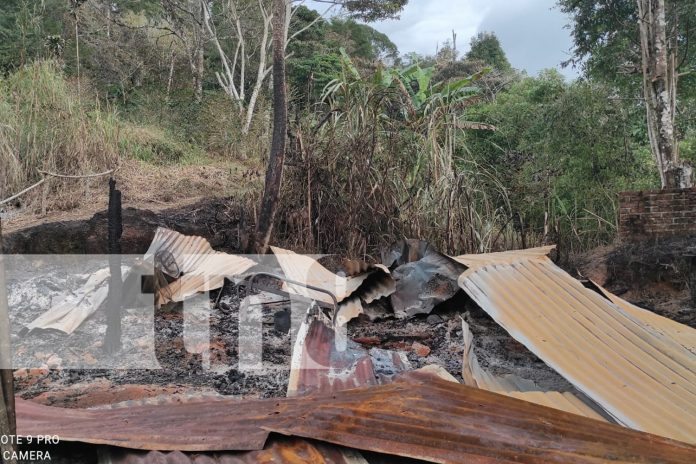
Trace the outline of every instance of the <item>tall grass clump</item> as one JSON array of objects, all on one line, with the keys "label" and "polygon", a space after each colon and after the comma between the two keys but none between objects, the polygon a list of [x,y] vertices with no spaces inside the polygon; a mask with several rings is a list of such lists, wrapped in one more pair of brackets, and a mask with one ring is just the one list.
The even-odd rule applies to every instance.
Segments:
[{"label": "tall grass clump", "polygon": [[477,101],[477,90],[472,86],[477,76],[446,83],[431,83],[432,70],[413,66],[405,70],[378,70],[374,76],[363,77],[344,54],[342,75],[327,86],[322,106],[313,117],[305,118],[295,130],[284,192],[279,231],[282,240],[297,249],[317,250],[328,253],[342,253],[355,257],[375,258],[378,250],[399,237],[423,238],[446,253],[480,252],[512,246],[515,230],[507,218],[511,215],[506,189],[493,174],[478,166],[461,159],[464,131],[473,124],[462,119],[463,109]]},{"label": "tall grass clump", "polygon": [[0,82],[0,173],[0,198],[6,198],[35,182],[41,178],[40,170],[74,175],[99,172],[116,167],[119,157],[119,138],[120,126],[116,113],[108,108],[102,108],[98,101],[85,93],[79,95],[77,89],[64,76],[59,64],[53,60],[33,63],[24,67]]}]

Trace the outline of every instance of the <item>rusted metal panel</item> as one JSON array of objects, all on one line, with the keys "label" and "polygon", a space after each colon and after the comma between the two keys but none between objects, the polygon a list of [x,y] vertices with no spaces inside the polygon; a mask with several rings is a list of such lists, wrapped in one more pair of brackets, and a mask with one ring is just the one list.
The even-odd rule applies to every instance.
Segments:
[{"label": "rusted metal panel", "polygon": [[300,396],[315,392],[327,393],[359,387],[375,385],[385,381],[390,381],[395,374],[410,369],[410,364],[405,354],[392,351],[373,349],[369,351],[349,339],[337,340],[336,332],[319,319],[313,319],[303,324],[298,333],[291,362],[291,370],[288,386],[288,396]]},{"label": "rusted metal panel", "polygon": [[245,464],[268,463],[305,464],[366,464],[366,461],[348,450],[344,454],[335,447],[302,439],[277,437],[270,439],[265,448],[259,451],[212,453],[184,453],[180,451],[161,452],[157,451],[138,451],[112,448],[105,452],[100,460],[100,464]]},{"label": "rusted metal panel", "polygon": [[514,337],[601,407],[618,422],[632,428],[696,444],[696,355],[671,338],[650,328],[636,314],[613,304],[597,292],[588,289],[543,256],[530,256],[527,250],[515,259],[513,253],[507,254],[504,260],[483,258],[488,263],[468,269],[459,279],[460,286],[498,323]]},{"label": "rusted metal panel", "polygon": [[443,380],[431,375],[409,373],[391,384],[341,391],[326,395],[279,399],[192,403],[159,407],[154,406],[97,411],[67,410],[33,404],[24,400],[18,400],[18,433],[22,435],[58,435],[64,441],[77,441],[151,450],[205,451],[262,450],[270,432],[322,441],[356,449],[443,463],[558,462],[639,462],[692,463],[696,452],[695,446],[605,423]]}]

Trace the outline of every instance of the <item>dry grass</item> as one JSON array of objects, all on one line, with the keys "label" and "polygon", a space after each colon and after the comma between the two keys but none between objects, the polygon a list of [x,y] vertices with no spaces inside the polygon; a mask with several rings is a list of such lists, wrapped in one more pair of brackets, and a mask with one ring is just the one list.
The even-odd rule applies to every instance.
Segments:
[{"label": "dry grass", "polygon": [[[194,203],[204,198],[225,197],[237,198],[246,204],[249,198],[255,199],[263,185],[263,178],[256,174],[261,171],[256,167],[240,163],[231,164],[223,160],[210,160],[204,165],[182,165],[158,166],[131,159],[124,159],[119,170],[115,174],[118,188],[122,191],[124,208],[131,207],[156,211]],[[3,221],[3,229],[8,232],[30,226],[40,222],[63,221],[89,218],[95,213],[106,209],[108,202],[108,178],[71,181],[69,189],[56,186],[57,193],[48,198],[47,216],[41,216],[40,195],[32,197],[32,203],[20,214]]]},{"label": "dry grass", "polygon": [[42,62],[27,66],[0,83],[0,119],[2,126],[0,133],[0,167],[4,174],[0,180],[0,197],[5,198],[40,179],[39,170],[43,170],[71,174],[105,171],[118,165],[119,154],[118,143],[120,129],[114,112],[108,109],[102,109],[96,101],[88,100],[87,96],[77,97],[73,88],[63,77],[56,62]]},{"label": "dry grass", "polygon": [[[153,125],[138,125],[121,120],[113,108],[103,107],[96,98],[89,98],[88,83],[82,82],[82,93],[78,95],[76,87],[64,77],[57,63],[49,61],[31,64],[0,83],[0,199],[7,198],[41,179],[40,170],[76,175],[106,171],[118,167],[115,177],[123,193],[124,206],[150,207],[173,206],[189,202],[201,197],[244,196],[258,191],[261,185],[259,175],[262,171],[255,156],[251,160],[238,161],[208,155],[199,147],[183,141],[163,128]],[[23,216],[36,219],[44,212],[49,214],[80,209],[75,216],[88,215],[106,206],[108,177],[84,179],[63,179],[51,178],[42,186],[21,197],[17,203],[3,208],[19,210]]]}]

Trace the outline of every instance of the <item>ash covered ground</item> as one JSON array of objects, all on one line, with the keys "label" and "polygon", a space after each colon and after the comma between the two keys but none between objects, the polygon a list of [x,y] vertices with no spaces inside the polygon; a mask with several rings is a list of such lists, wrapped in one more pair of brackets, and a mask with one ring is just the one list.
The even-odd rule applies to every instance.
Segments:
[{"label": "ash covered ground", "polygon": [[[105,307],[101,308],[70,335],[54,331],[42,331],[20,336],[21,328],[42,313],[52,300],[64,292],[70,275],[10,281],[11,301],[38,294],[42,296],[20,314],[15,315],[12,326],[16,365],[21,368],[15,372],[17,393],[45,404],[73,407],[97,407],[129,400],[159,399],[164,396],[234,395],[241,397],[283,397],[286,393],[292,350],[291,334],[276,329],[276,314],[291,310],[289,299],[262,305],[263,367],[252,371],[239,369],[239,327],[240,295],[236,286],[228,282],[222,290],[210,293],[205,314],[209,330],[192,338],[211,347],[207,365],[200,354],[190,354],[191,346],[185,346],[183,310],[181,304],[169,304],[157,310],[125,309],[123,319],[123,349],[115,355],[106,355],[102,347],[106,329]],[[441,366],[461,381],[463,346],[461,317],[465,317],[474,335],[476,353],[482,366],[497,374],[515,374],[534,381],[542,387],[571,390],[566,381],[515,340],[462,293],[436,308],[431,314],[403,320],[391,318],[373,321],[362,316],[349,323],[348,335],[362,345],[406,352],[414,369],[433,364]],[[138,360],[144,368],[119,368],[127,357]],[[149,344],[154,344],[154,354],[149,359],[140,355]],[[147,368],[156,365],[162,368]],[[74,369],[78,365],[86,368]]]}]

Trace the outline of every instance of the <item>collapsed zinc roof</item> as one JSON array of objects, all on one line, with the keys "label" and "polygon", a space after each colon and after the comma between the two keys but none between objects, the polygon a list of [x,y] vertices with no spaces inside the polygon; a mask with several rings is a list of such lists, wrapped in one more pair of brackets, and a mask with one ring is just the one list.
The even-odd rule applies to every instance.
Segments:
[{"label": "collapsed zinc roof", "polygon": [[[474,258],[464,256],[456,259],[471,267],[459,277],[459,284],[498,324],[622,424],[632,428],[696,444],[696,355],[670,336],[668,331],[659,331],[655,327],[674,327],[676,323],[660,322],[664,318],[644,311],[628,311],[597,292],[587,288],[553,263],[545,254],[527,250],[520,253],[512,252]],[[696,331],[687,327],[679,331],[685,339],[692,340]]]}]

